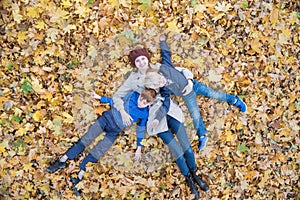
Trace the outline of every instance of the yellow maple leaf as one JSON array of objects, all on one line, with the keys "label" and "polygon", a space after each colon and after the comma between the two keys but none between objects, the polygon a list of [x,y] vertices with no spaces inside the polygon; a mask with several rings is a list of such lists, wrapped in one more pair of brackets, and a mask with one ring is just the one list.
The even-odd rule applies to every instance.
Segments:
[{"label": "yellow maple leaf", "polygon": [[44,91],[43,87],[40,83],[38,79],[33,77],[31,83],[33,90],[39,94],[42,94]]},{"label": "yellow maple leaf", "polygon": [[115,7],[119,7],[119,0],[108,0],[108,2],[111,6]]},{"label": "yellow maple leaf", "polygon": [[233,135],[231,131],[230,130],[226,130],[228,131],[225,131],[226,139],[227,142],[232,141],[234,141],[236,139],[236,135]]},{"label": "yellow maple leaf", "polygon": [[178,33],[180,33],[180,30],[177,26],[177,20],[173,20],[167,23],[167,27],[168,25],[167,30],[172,31]]},{"label": "yellow maple leaf", "polygon": [[124,7],[129,8],[130,8],[132,3],[131,0],[119,0],[121,5]]},{"label": "yellow maple leaf", "polygon": [[279,37],[279,43],[283,44],[287,44],[291,37],[291,31],[288,29],[284,29],[283,28],[282,33],[280,33],[278,37]]},{"label": "yellow maple leaf", "polygon": [[91,44],[88,48],[88,55],[92,57],[93,58],[95,58],[98,54],[96,47],[92,45]]},{"label": "yellow maple leaf", "polygon": [[269,168],[268,171],[267,169],[264,173],[264,176],[262,178],[260,183],[258,184],[259,188],[263,188],[265,185],[265,184],[269,179],[269,175],[271,171]]},{"label": "yellow maple leaf", "polygon": [[261,53],[261,48],[262,44],[260,42],[258,38],[256,38],[250,42],[252,43],[250,44],[252,49],[258,53]]},{"label": "yellow maple leaf", "polygon": [[5,152],[5,148],[6,148],[4,144],[2,142],[0,145],[0,153],[4,153]]},{"label": "yellow maple leaf", "polygon": [[138,9],[144,12],[148,12],[148,14],[151,10],[151,0],[138,0],[138,4],[139,2],[140,4],[138,7]]},{"label": "yellow maple leaf", "polygon": [[71,84],[66,84],[64,85],[62,90],[64,91],[62,92],[69,93],[73,91],[73,85]]},{"label": "yellow maple leaf", "polygon": [[28,8],[27,9],[27,16],[33,18],[39,18],[40,14],[39,13],[39,9],[36,7],[30,7]]},{"label": "yellow maple leaf", "polygon": [[47,100],[50,101],[53,97],[52,93],[48,91],[46,91],[45,90],[44,95],[42,98]]},{"label": "yellow maple leaf", "polygon": [[225,13],[229,11],[232,7],[230,3],[228,4],[227,4],[224,2],[220,3],[219,1],[215,7],[216,10],[220,12],[225,12]]},{"label": "yellow maple leaf", "polygon": [[66,112],[63,112],[62,115],[66,118],[62,120],[64,121],[62,122],[69,123],[73,123],[74,119],[73,116],[72,116]]},{"label": "yellow maple leaf", "polygon": [[82,6],[77,7],[75,12],[73,13],[77,14],[82,17],[85,17],[87,13],[88,13],[90,9],[87,7],[82,5]]},{"label": "yellow maple leaf", "polygon": [[75,107],[77,108],[81,107],[83,102],[82,101],[80,96],[76,94],[73,98],[73,102],[75,103]]},{"label": "yellow maple leaf", "polygon": [[35,112],[32,117],[33,117],[34,120],[38,122],[42,120],[41,119],[45,116],[39,111],[41,110],[39,110]]},{"label": "yellow maple leaf", "polygon": [[275,8],[273,9],[272,10],[270,14],[270,20],[272,24],[273,29],[279,21],[279,10]]},{"label": "yellow maple leaf", "polygon": [[24,128],[23,127],[19,128],[16,132],[16,136],[22,136],[26,134],[27,130]]},{"label": "yellow maple leaf", "polygon": [[38,21],[37,22],[37,23],[35,27],[39,30],[43,30],[45,28],[45,24],[44,21],[40,20]]},{"label": "yellow maple leaf", "polygon": [[59,30],[55,28],[49,28],[46,32],[48,39],[49,37],[51,41],[54,42],[56,41],[58,33],[59,33]]},{"label": "yellow maple leaf", "polygon": [[73,4],[68,0],[62,0],[61,2],[61,6],[62,4],[64,8],[68,8],[72,6]]},{"label": "yellow maple leaf", "polygon": [[17,35],[18,39],[17,40],[19,44],[25,44],[27,39],[27,31],[22,31],[18,32],[18,37]]},{"label": "yellow maple leaf", "polygon": [[[20,13],[19,15],[20,9],[18,5],[19,4],[13,3],[12,5],[11,3],[12,12],[14,21],[18,23],[20,23],[23,18],[23,17]],[[2,4],[2,1],[1,2]]]}]

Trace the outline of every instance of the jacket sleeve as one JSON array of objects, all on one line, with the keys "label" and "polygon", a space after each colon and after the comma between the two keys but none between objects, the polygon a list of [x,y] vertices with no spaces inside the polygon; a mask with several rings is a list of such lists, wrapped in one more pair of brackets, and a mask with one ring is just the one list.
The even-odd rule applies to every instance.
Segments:
[{"label": "jacket sleeve", "polygon": [[113,104],[112,98],[105,96],[101,96],[101,99],[99,101],[102,103],[108,103],[111,107]]},{"label": "jacket sleeve", "polygon": [[183,74],[186,78],[187,79],[193,80],[193,74],[189,69],[181,67],[174,67],[179,71],[183,73]]},{"label": "jacket sleeve", "polygon": [[156,118],[159,121],[161,121],[162,118],[166,116],[169,111],[170,107],[170,101],[171,101],[170,97],[170,93],[167,89],[166,91],[166,87],[162,87],[160,90],[160,94],[163,98],[164,99],[162,103],[162,105],[158,110],[156,114],[155,120]]},{"label": "jacket sleeve", "polygon": [[134,80],[133,73],[131,73],[127,80],[124,82],[114,94],[112,98],[113,102],[113,106],[119,111],[122,109],[124,109],[124,101],[122,100],[125,95],[133,91],[133,88],[132,83],[134,83]]},{"label": "jacket sleeve", "polygon": [[137,125],[136,132],[137,142],[137,146],[144,146],[141,143],[141,142],[145,137],[146,126],[148,117],[148,113],[145,117],[141,118]]},{"label": "jacket sleeve", "polygon": [[173,64],[171,60],[171,52],[169,47],[166,42],[167,41],[161,41],[160,44],[161,51],[162,63],[163,64],[168,65],[166,66],[174,68]]}]

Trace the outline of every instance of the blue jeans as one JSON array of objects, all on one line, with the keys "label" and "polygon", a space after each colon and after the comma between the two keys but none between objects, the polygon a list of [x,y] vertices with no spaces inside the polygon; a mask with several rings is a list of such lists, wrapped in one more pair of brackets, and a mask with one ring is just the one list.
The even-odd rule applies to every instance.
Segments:
[{"label": "blue jeans", "polygon": [[199,82],[198,80],[194,79],[193,81],[194,87],[193,85],[193,89],[197,96],[198,95],[202,95],[206,97],[213,98],[219,100],[224,101],[230,104],[232,104],[235,102],[236,98],[234,95],[232,95],[219,91],[213,89],[208,87],[205,85]]},{"label": "blue jeans", "polygon": [[115,122],[113,117],[112,110],[108,110],[94,122],[94,124],[90,126],[86,134],[81,137],[79,141],[67,150],[66,154],[68,158],[72,160],[78,155],[90,144],[103,132],[105,131],[106,133],[103,139],[98,142],[80,164],[79,166],[81,170],[86,170],[86,163],[90,162],[94,163],[98,161],[101,156],[110,148],[118,136],[122,131]]},{"label": "blue jeans", "polygon": [[[185,176],[189,174],[189,169],[196,169],[196,164],[194,154],[183,123],[181,123],[175,119],[169,116],[167,116],[167,120],[168,126],[170,130],[160,133],[158,135],[163,141],[169,147],[175,158],[177,164],[181,172]],[[173,133],[175,134],[178,140],[178,141],[174,138]]]}]

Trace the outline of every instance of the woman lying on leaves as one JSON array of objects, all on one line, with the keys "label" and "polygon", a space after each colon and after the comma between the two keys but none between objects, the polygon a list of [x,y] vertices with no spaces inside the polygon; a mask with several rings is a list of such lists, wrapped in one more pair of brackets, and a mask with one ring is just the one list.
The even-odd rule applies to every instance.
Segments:
[{"label": "woman lying on leaves", "polygon": [[[162,105],[163,99],[162,97],[158,96],[154,102],[150,107],[149,111],[149,115],[147,125],[147,131],[148,135],[152,136],[157,134],[170,149],[181,172],[185,176],[186,182],[191,192],[195,197],[195,199],[199,199],[199,194],[196,187],[194,183],[195,182],[199,185],[200,189],[204,191],[208,191],[209,187],[207,183],[201,179],[201,177],[197,175],[197,167],[193,151],[184,126],[184,116],[181,110],[175,101],[171,100],[169,110],[166,116],[161,119],[157,125],[153,126],[153,122]],[[108,97],[102,96],[102,97],[94,93],[93,97],[99,99],[103,103],[108,103],[112,106],[112,100]],[[136,151],[135,156],[136,161],[141,159],[141,144]],[[177,136],[177,141],[174,136],[173,133]]]},{"label": "woman lying on leaves", "polygon": [[197,132],[199,144],[198,148],[201,150],[205,147],[208,139],[206,135],[207,131],[202,119],[197,103],[196,98],[198,94],[211,98],[213,98],[224,101],[239,108],[241,112],[246,112],[247,106],[239,97],[222,92],[214,90],[202,84],[194,78],[193,80],[193,75],[191,72],[187,73],[187,69],[184,71],[180,71],[174,67],[171,61],[171,53],[169,48],[165,40],[167,39],[163,34],[160,38],[160,42],[162,61],[162,65],[152,65],[150,70],[147,71],[145,79],[144,86],[148,88],[152,88],[156,90],[160,90],[161,96],[167,96],[171,94],[182,97],[188,108],[194,124],[194,128],[198,131]]},{"label": "woman lying on leaves", "polygon": [[[73,189],[76,195],[80,195],[80,191],[75,187],[81,179],[82,180],[84,174],[86,170],[86,164],[89,162],[96,163],[99,159],[113,144],[116,139],[123,130],[133,123],[137,122],[136,134],[137,138],[137,145],[139,149],[141,145],[141,141],[144,137],[144,133],[146,129],[146,123],[148,118],[149,110],[149,106],[153,103],[156,96],[155,90],[151,89],[144,89],[140,94],[137,92],[129,92],[123,99],[124,105],[124,109],[131,119],[130,124],[123,124],[121,117],[121,113],[113,107],[109,110],[100,115],[93,125],[90,126],[86,134],[81,137],[80,140],[67,150],[65,154],[46,169],[47,172],[52,173],[56,172],[59,169],[64,169],[67,165],[66,161],[69,159],[72,160],[77,156],[103,132],[106,132],[104,138],[98,142],[79,165],[80,171],[75,179],[71,175],[71,181],[73,185]],[[98,98],[98,95],[93,94],[93,98]],[[107,102],[112,102],[109,98]],[[106,101],[103,98],[102,101]]]}]

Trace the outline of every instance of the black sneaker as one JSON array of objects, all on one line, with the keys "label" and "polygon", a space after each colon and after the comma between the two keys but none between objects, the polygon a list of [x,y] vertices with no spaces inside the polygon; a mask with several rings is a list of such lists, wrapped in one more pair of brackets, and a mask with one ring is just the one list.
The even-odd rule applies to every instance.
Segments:
[{"label": "black sneaker", "polygon": [[56,172],[59,168],[60,169],[66,168],[67,165],[66,162],[61,162],[58,160],[46,169],[46,172],[52,173]]},{"label": "black sneaker", "polygon": [[197,169],[193,169],[195,170],[190,170],[192,178],[193,178],[194,182],[196,182],[199,186],[201,190],[206,192],[207,191],[209,190],[209,186],[208,186],[207,182],[203,181],[200,176],[199,177],[196,173]]},{"label": "black sneaker", "polygon": [[80,181],[80,179],[78,178],[73,178],[71,175],[70,179],[72,183],[72,187],[74,192],[76,196],[80,196],[81,192],[81,190],[78,190],[76,187],[76,186]]}]

